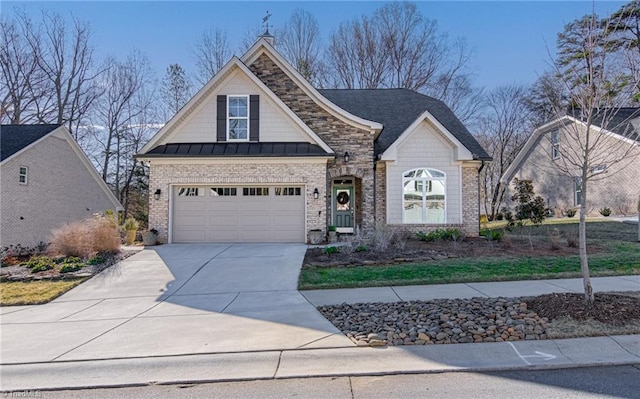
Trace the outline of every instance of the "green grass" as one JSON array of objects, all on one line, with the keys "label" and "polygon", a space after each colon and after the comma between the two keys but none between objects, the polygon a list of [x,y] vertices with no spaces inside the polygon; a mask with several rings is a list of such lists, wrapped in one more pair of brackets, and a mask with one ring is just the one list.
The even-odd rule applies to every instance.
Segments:
[{"label": "green grass", "polygon": [[79,279],[75,280],[51,281],[15,282],[4,282],[0,283],[0,305],[4,306],[11,305],[30,305],[47,303],[80,284],[85,279]]},{"label": "green grass", "polygon": [[[536,257],[497,257],[457,258],[434,262],[375,266],[331,267],[320,268],[306,267],[302,270],[299,281],[299,289],[319,289],[432,284],[492,281],[526,280],[581,277],[579,256]],[[604,276],[634,274],[640,274],[640,243],[635,242],[633,234],[637,234],[637,227],[616,222],[600,222],[587,224],[589,241],[602,247],[604,251],[589,255],[590,276]],[[510,233],[514,235],[530,235],[537,240],[546,239],[550,227],[540,227],[529,227]],[[569,230],[577,230],[577,224],[566,223],[553,225],[563,233]]]}]

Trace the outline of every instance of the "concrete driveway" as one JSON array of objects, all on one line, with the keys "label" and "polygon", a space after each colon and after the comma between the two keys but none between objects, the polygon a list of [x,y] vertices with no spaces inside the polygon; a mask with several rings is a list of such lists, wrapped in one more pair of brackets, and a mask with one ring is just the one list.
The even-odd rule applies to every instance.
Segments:
[{"label": "concrete driveway", "polygon": [[1,307],[1,364],[94,359],[107,359],[185,354],[219,353],[311,348],[353,347],[353,343],[342,334],[330,323],[295,289],[306,246],[301,244],[223,244],[183,245],[175,244],[146,249],[116,265],[48,304],[35,306]]}]

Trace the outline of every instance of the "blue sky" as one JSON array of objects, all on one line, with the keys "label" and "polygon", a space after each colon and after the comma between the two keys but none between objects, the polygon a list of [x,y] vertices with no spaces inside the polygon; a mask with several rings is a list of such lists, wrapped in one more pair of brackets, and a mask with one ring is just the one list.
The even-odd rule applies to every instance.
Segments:
[{"label": "blue sky", "polygon": [[[94,31],[94,42],[99,59],[111,54],[122,58],[135,49],[145,52],[160,78],[169,64],[177,63],[194,73],[193,58],[190,49],[205,29],[219,28],[227,32],[233,52],[239,55],[238,48],[248,29],[259,26],[267,9],[272,15],[270,22],[275,26],[281,25],[297,7],[307,10],[318,18],[324,40],[342,22],[364,14],[369,15],[384,2],[362,1],[337,2],[329,1],[145,1],[77,1],[63,2],[2,1],[0,10],[4,16],[10,16],[15,6],[22,7],[29,13],[37,17],[41,9],[52,10],[66,15],[70,13],[90,23]],[[426,17],[437,20],[441,32],[446,32],[450,37],[464,37],[474,51],[470,65],[475,77],[475,84],[490,89],[500,85],[514,83],[530,84],[544,71],[549,61],[549,51],[553,51],[557,34],[565,24],[594,10],[601,16],[607,15],[621,7],[625,2],[573,0],[573,1],[420,1],[416,4]]]}]

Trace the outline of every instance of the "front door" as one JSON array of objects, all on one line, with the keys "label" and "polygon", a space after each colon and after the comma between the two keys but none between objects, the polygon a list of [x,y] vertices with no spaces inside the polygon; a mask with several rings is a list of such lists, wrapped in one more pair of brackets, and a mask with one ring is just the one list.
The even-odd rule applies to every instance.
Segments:
[{"label": "front door", "polygon": [[343,185],[337,186],[337,185],[333,187],[333,223],[339,232],[349,233],[353,232],[354,222],[354,201],[353,194],[354,190],[352,185],[350,186]]}]

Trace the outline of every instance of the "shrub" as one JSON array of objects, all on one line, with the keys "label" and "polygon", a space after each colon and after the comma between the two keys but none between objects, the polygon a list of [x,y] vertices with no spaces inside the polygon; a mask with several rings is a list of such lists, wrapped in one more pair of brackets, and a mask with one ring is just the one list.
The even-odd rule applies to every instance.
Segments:
[{"label": "shrub", "polygon": [[70,257],[65,259],[62,263],[60,270],[61,273],[75,272],[83,268],[85,265],[80,258],[74,257]]},{"label": "shrub", "polygon": [[48,270],[53,269],[53,261],[51,258],[44,256],[33,256],[22,265],[30,269],[31,273],[35,273]]},{"label": "shrub", "polygon": [[373,231],[370,236],[370,244],[375,252],[384,252],[388,249],[390,245],[396,241],[396,231],[393,229],[383,224],[381,225],[377,225]]},{"label": "shrub", "polygon": [[329,225],[328,227],[328,231],[331,232],[336,232],[337,230],[337,226],[333,225]]},{"label": "shrub", "polygon": [[488,223],[489,220],[486,214],[482,214],[481,216],[480,214],[480,222],[481,224],[485,224]]},{"label": "shrub", "polygon": [[438,240],[457,241],[463,238],[463,234],[460,229],[454,228],[449,228],[447,229],[437,229],[432,231],[428,233],[421,232],[417,232],[416,235],[420,240],[429,242]]},{"label": "shrub", "polygon": [[492,241],[502,241],[504,237],[504,233],[505,234],[503,230],[498,230],[484,229],[480,231],[480,236],[485,237],[487,240]]},{"label": "shrub", "polygon": [[355,251],[358,252],[367,252],[368,250],[367,246],[363,245],[358,245],[360,246],[356,247]]},{"label": "shrub", "polygon": [[566,216],[570,218],[574,217],[576,214],[576,209],[573,209],[571,208],[566,210]]},{"label": "shrub", "polygon": [[532,180],[522,180],[514,178],[515,193],[511,198],[511,200],[517,203],[515,210],[515,218],[519,221],[523,221],[518,225],[524,225],[524,220],[530,220],[533,224],[538,225],[542,223],[546,216],[546,209],[544,199],[540,196],[535,196]]},{"label": "shrub", "polygon": [[611,209],[607,207],[600,209],[599,213],[603,216],[606,217],[610,216],[611,214]]},{"label": "shrub", "polygon": [[125,230],[129,231],[134,230],[138,230],[139,226],[139,224],[134,218],[130,217],[126,219],[124,225]]},{"label": "shrub", "polygon": [[577,248],[579,244],[579,237],[577,233],[573,230],[570,230],[566,232],[567,240],[567,244],[568,246],[573,248]]},{"label": "shrub", "polygon": [[69,257],[73,256],[85,259],[91,258],[98,253],[115,253],[119,251],[120,245],[120,240],[117,223],[116,225],[111,218],[98,216],[93,218],[71,223],[53,231],[53,238],[49,248],[52,253]]},{"label": "shrub", "polygon": [[548,231],[548,235],[549,241],[553,250],[557,250],[560,249],[560,243],[561,245],[560,238],[560,232],[558,228],[554,228]]},{"label": "shrub", "polygon": [[106,261],[105,257],[104,257],[100,255],[97,255],[87,261],[86,264],[88,265],[92,265],[101,264],[105,262]]},{"label": "shrub", "polygon": [[324,250],[325,254],[329,254],[338,253],[340,252],[339,248],[334,246],[327,246],[329,247],[325,247]]}]

